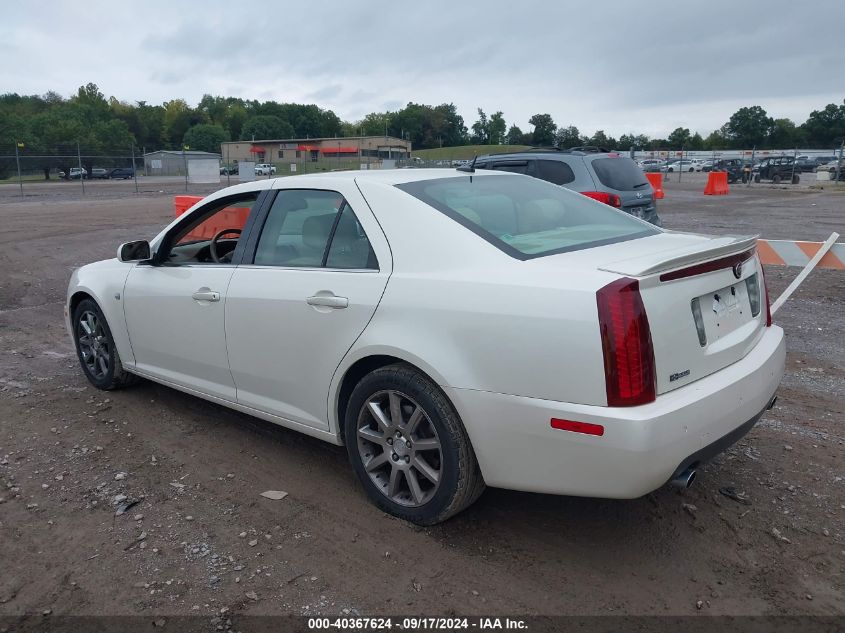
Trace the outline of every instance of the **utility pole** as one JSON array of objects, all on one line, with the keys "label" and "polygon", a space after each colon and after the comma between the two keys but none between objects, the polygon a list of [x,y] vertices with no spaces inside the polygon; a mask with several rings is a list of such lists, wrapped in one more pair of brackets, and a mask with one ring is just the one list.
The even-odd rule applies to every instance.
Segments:
[{"label": "utility pole", "polygon": [[136,193],[139,193],[137,178],[137,172],[135,159],[134,148],[134,143],[131,144],[132,161],[133,177],[135,185],[135,189]]},{"label": "utility pole", "polygon": [[[19,152],[19,148],[24,148],[24,143],[17,141],[15,143],[15,153],[17,168],[18,177],[20,190],[20,194],[23,199],[24,196],[22,182],[22,178],[20,165]],[[841,158],[841,151],[840,156]]]},{"label": "utility pole", "polygon": [[187,165],[186,150],[190,148],[184,144],[182,149],[183,157],[183,161],[185,172],[185,191],[187,194],[188,188],[188,167]]},{"label": "utility pole", "polygon": [[83,195],[85,194],[84,175],[85,175],[83,169],[81,161],[81,154],[80,149],[79,142],[77,142],[77,148],[79,172],[80,180],[82,187],[82,191]]}]

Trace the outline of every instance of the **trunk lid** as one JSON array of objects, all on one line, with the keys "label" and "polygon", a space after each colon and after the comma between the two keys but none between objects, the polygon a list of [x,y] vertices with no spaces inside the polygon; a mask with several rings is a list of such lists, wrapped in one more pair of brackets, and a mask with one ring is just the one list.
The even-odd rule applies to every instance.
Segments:
[{"label": "trunk lid", "polygon": [[642,298],[648,316],[654,349],[657,393],[664,393],[709,375],[741,359],[756,345],[766,325],[766,300],[762,268],[756,253],[756,237],[712,237],[690,234],[669,233],[637,242],[651,242],[652,249],[645,253],[640,244],[628,254],[598,268],[602,270],[638,279]]}]

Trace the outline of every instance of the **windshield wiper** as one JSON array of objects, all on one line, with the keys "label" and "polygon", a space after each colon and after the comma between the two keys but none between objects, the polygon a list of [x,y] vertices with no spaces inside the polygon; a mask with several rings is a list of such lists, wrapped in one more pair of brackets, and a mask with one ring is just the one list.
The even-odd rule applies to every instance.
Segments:
[{"label": "windshield wiper", "polygon": [[644,186],[648,185],[650,183],[646,182],[642,182],[644,183],[641,183],[634,185],[633,186],[634,189]]}]

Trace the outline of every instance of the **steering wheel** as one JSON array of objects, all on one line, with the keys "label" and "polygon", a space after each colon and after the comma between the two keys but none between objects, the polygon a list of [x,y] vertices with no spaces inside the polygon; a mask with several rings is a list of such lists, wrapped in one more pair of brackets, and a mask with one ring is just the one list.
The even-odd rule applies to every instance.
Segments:
[{"label": "steering wheel", "polygon": [[243,230],[236,228],[227,228],[216,233],[212,238],[209,246],[210,256],[215,263],[227,263],[222,260],[228,256],[229,256],[229,262],[231,253],[219,257],[217,248],[218,242],[221,237],[228,234],[235,234],[240,235]]}]

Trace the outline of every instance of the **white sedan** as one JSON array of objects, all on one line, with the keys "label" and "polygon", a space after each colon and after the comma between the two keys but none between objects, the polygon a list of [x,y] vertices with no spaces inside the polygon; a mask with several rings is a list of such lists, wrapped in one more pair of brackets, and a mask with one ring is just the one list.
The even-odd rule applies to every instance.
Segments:
[{"label": "white sedan", "polygon": [[637,498],[671,481],[686,487],[702,463],[740,438],[772,403],[784,368],[784,331],[771,323],[763,272],[752,238],[714,237],[665,231],[581,195],[529,176],[462,169],[383,170],[299,176],[246,183],[214,192],[151,239],[120,245],[117,258],[84,266],[72,273],[66,303],[67,324],[86,378],[101,390],[121,387],[143,377],[337,444],[345,444],[353,467],[369,497],[384,511],[422,525],[440,522],[470,505],[487,485],[536,492],[614,498]]}]

